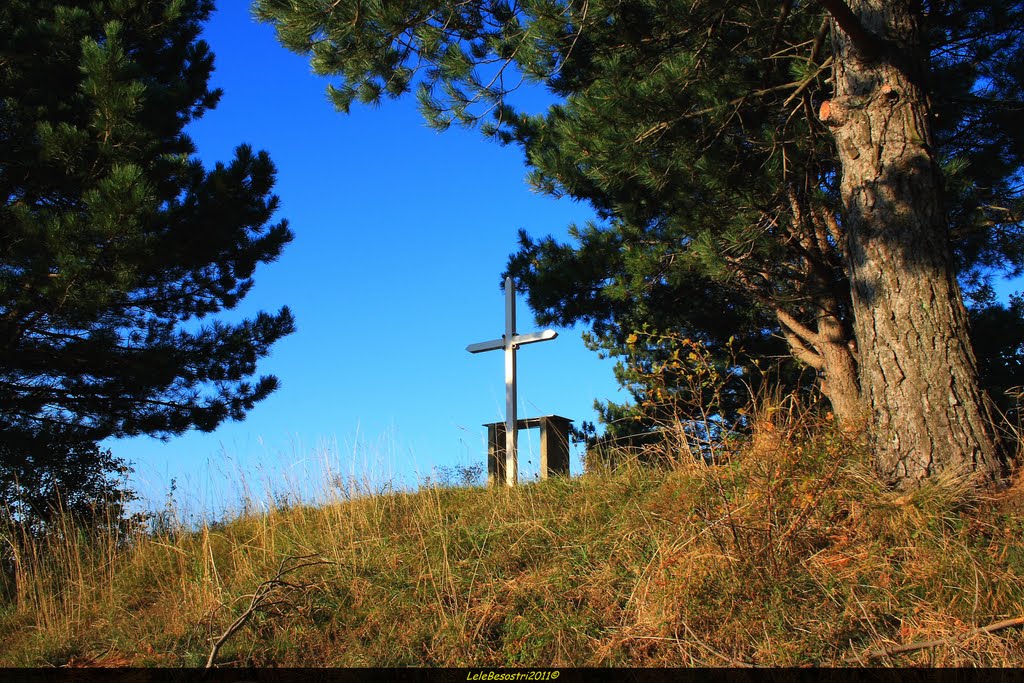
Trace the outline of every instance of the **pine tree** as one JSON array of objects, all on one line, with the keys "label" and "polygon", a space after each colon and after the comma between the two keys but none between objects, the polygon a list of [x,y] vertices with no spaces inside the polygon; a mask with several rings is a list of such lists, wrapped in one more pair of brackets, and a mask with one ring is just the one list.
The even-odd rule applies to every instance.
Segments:
[{"label": "pine tree", "polygon": [[221,93],[208,87],[214,58],[198,33],[214,7],[209,0],[66,0],[55,3],[11,0],[0,5],[0,404],[0,453],[11,472],[28,458],[54,455],[25,452],[26,444],[72,443],[65,456],[107,462],[92,444],[104,438],[147,434],[163,438],[193,429],[211,431],[226,419],[239,420],[278,385],[272,376],[249,380],[273,343],[294,329],[288,308],[232,324],[214,320],[215,313],[234,308],[252,287],[255,266],[275,260],[292,237],[285,221],[270,223],[279,201],[271,193],[276,170],[267,154],[240,145],[232,162],[204,169],[184,128],[216,105]]},{"label": "pine tree", "polygon": [[[615,332],[607,347],[615,349],[637,321],[622,301],[665,300],[678,326],[700,325],[710,304],[687,297],[687,288],[706,279],[732,294],[728,310],[743,311],[747,320],[768,317],[794,357],[813,370],[838,419],[848,428],[868,427],[881,475],[903,485],[947,469],[995,476],[1000,465],[978,378],[958,281],[978,289],[996,272],[1019,272],[1022,264],[1019,178],[1024,144],[1019,126],[1022,50],[1020,3],[1000,1],[763,3],[647,0],[483,2],[339,2],[328,7],[310,0],[258,0],[257,13],[276,26],[283,45],[311,56],[315,71],[341,79],[330,91],[338,108],[400,95],[416,84],[423,114],[436,126],[483,123],[484,132],[523,148],[538,190],[589,201],[603,221],[575,233],[575,245],[525,238],[509,267],[528,285],[531,305],[549,319],[597,321]],[[542,116],[523,115],[505,99],[521,78],[541,82],[564,99]],[[724,338],[721,325],[703,330],[708,340]]]}]

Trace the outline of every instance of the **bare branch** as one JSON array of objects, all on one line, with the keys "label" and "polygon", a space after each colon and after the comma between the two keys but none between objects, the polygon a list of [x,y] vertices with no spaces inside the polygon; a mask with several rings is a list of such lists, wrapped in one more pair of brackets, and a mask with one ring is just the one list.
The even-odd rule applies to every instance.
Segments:
[{"label": "bare branch", "polygon": [[1024,616],[992,623],[986,626],[975,628],[963,634],[942,639],[918,642],[871,651],[861,656],[853,656],[845,658],[842,662],[851,663],[859,663],[867,659],[874,659],[901,653],[912,652],[944,645],[949,645],[976,635],[989,634],[1009,628],[1024,626]]},{"label": "bare branch", "polygon": [[830,22],[827,16],[822,22],[812,44],[812,48],[808,60],[808,65],[816,62],[820,53],[827,35]]},{"label": "bare branch", "polygon": [[825,370],[825,362],[823,357],[819,354],[811,349],[805,344],[793,333],[784,327],[782,328],[783,336],[790,347],[792,354],[799,360],[805,363],[816,370],[821,371]]},{"label": "bare branch", "polygon": [[781,308],[775,308],[774,312],[780,323],[797,335],[806,342],[816,346],[822,343],[821,335],[800,322],[785,310]]},{"label": "bare branch", "polygon": [[823,221],[841,256],[845,259],[847,250],[845,230],[839,224],[834,214],[828,210],[820,209],[816,211],[817,218],[821,221]]},{"label": "bare branch", "polygon": [[[331,561],[320,559],[318,555],[313,554],[302,556],[288,556],[282,559],[277,572],[274,577],[261,583],[250,597],[250,604],[214,642],[205,665],[207,669],[212,668],[218,653],[227,640],[243,627],[248,620],[259,611],[272,607],[282,605],[292,605],[288,601],[279,599],[271,600],[279,590],[299,590],[311,588],[314,584],[298,584],[283,580],[285,576],[304,568],[312,566],[335,564]],[[292,561],[298,561],[302,563],[289,567],[285,566]],[[301,560],[317,559],[308,563]]]}]

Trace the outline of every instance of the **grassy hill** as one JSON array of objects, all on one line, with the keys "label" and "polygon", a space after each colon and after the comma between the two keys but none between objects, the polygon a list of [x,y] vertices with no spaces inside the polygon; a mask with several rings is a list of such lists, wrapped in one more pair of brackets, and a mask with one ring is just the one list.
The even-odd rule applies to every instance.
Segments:
[{"label": "grassy hill", "polygon": [[0,538],[15,561],[0,608],[0,666],[204,666],[213,651],[216,665],[341,666],[579,666],[1024,665],[1024,637],[1014,618],[1024,617],[1024,485],[980,496],[962,482],[940,479],[912,492],[892,492],[878,484],[860,448],[804,416],[777,411],[759,419],[754,438],[736,446],[725,464],[710,468],[685,460],[669,471],[628,467],[503,490],[433,486],[416,492],[363,496],[318,507],[286,506],[192,531],[181,529],[124,539],[67,528],[33,544],[7,530]]}]

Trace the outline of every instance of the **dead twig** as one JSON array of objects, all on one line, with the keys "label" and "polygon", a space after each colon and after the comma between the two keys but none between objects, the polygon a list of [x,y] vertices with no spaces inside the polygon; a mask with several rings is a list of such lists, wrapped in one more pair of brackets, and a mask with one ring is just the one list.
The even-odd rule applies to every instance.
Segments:
[{"label": "dead twig", "polygon": [[963,634],[942,639],[918,642],[871,651],[861,656],[855,656],[844,658],[843,663],[855,663],[896,654],[912,652],[935,647],[952,644],[956,641],[967,639],[975,635],[989,634],[1009,628],[1024,626],[1024,617],[1018,617],[993,623],[986,626],[975,628]]},{"label": "dead twig", "polygon": [[[241,596],[250,598],[250,604],[214,642],[205,665],[207,669],[212,668],[219,652],[228,639],[241,629],[250,618],[260,610],[282,604],[291,605],[285,600],[270,600],[282,591],[306,590],[316,584],[305,584],[286,581],[284,577],[301,569],[313,566],[336,564],[333,562],[322,559],[316,554],[301,556],[286,556],[281,562],[275,576],[261,583],[251,595]],[[289,562],[300,562],[287,568]],[[319,558],[313,561],[303,561]]]}]

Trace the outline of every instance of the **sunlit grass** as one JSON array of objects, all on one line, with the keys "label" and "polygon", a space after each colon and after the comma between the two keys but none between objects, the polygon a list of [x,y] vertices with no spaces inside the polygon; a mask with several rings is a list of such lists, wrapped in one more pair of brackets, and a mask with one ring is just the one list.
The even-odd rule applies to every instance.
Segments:
[{"label": "sunlit grass", "polygon": [[[983,635],[974,628],[1024,614],[1023,491],[979,495],[963,482],[942,477],[912,492],[890,492],[875,479],[863,450],[811,414],[786,403],[756,412],[754,438],[731,446],[722,464],[710,468],[683,458],[669,471],[627,465],[570,479],[552,479],[511,490],[436,484],[416,490],[391,490],[355,476],[332,477],[313,500],[264,486],[261,499],[222,522],[168,523],[157,533],[138,531],[130,539],[59,524],[45,540],[28,540],[10,529],[0,532],[9,571],[7,596],[0,606],[0,666],[86,665],[201,666],[232,623],[243,620],[216,654],[216,665],[341,666],[683,666],[843,664],[1024,666],[1024,641],[1018,628]],[[904,653],[877,654],[884,649],[931,640],[941,644]],[[253,609],[257,590],[269,596]]]}]

